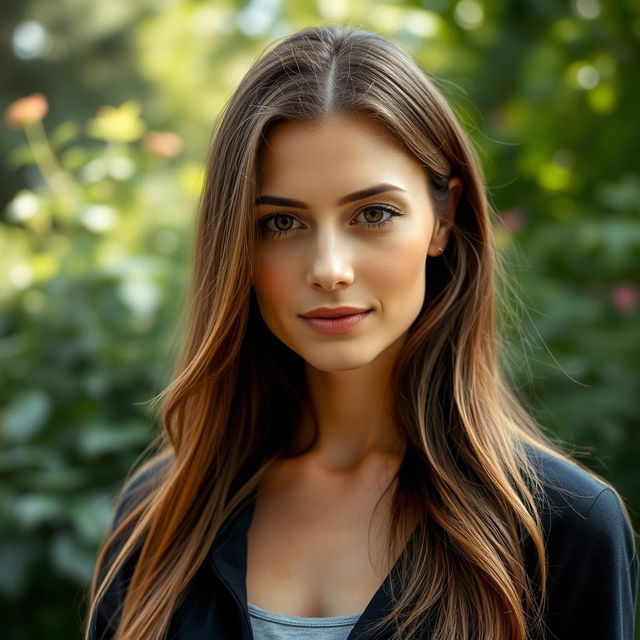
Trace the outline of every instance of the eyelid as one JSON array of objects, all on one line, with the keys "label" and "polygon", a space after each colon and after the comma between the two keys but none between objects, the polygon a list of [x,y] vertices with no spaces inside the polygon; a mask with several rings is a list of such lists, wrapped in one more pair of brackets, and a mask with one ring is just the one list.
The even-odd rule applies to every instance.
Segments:
[{"label": "eyelid", "polygon": [[[357,218],[369,209],[379,209],[390,215],[384,220],[372,223],[364,222],[360,223],[369,228],[381,228],[396,221],[404,215],[403,211],[397,207],[386,203],[373,203],[363,206],[352,218]],[[268,233],[273,234],[285,235],[301,227],[295,227],[285,230],[272,230],[267,228],[267,224],[269,220],[277,218],[279,216],[292,218],[304,225],[298,218],[297,215],[285,210],[272,212],[258,219],[257,223],[258,227]]]},{"label": "eyelid", "polygon": [[[369,208],[375,208],[377,207],[393,211],[398,214],[402,214],[404,209],[397,204],[393,204],[386,202],[372,202],[360,206],[355,214],[349,214],[356,217]],[[292,209],[287,209],[283,208],[281,209],[277,209],[268,213],[263,216],[258,217],[258,222],[260,223],[266,219],[279,215],[286,216],[290,216],[297,219],[302,222],[300,214]]]},{"label": "eyelid", "polygon": [[[277,211],[270,214],[266,215],[258,220],[258,224],[261,226],[265,226],[268,221],[276,218],[279,216],[286,217],[290,217],[294,219],[301,224],[303,224],[296,215],[289,212],[283,211]],[[295,227],[296,229],[301,227]]]}]

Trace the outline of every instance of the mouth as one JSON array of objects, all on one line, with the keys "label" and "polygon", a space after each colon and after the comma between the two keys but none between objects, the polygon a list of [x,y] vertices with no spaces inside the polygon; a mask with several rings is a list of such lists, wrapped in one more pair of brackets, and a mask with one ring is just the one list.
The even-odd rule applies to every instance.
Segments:
[{"label": "mouth", "polygon": [[366,308],[346,306],[342,306],[338,307],[320,307],[309,312],[300,315],[306,318],[331,318],[344,317],[357,314],[364,313],[371,310]]},{"label": "mouth", "polygon": [[326,334],[334,334],[345,333],[354,329],[364,321],[370,314],[374,310],[371,309],[360,312],[334,317],[325,318],[319,317],[310,317],[300,316],[303,321],[312,329],[319,333]]}]

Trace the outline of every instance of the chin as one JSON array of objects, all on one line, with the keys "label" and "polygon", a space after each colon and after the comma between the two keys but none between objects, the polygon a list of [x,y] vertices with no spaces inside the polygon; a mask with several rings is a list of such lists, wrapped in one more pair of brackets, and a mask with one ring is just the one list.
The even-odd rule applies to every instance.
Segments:
[{"label": "chin", "polygon": [[360,345],[334,344],[336,345],[320,345],[312,349],[302,349],[294,347],[291,348],[308,364],[316,369],[326,372],[354,370],[368,365],[374,360],[377,353],[373,354],[369,353]]}]

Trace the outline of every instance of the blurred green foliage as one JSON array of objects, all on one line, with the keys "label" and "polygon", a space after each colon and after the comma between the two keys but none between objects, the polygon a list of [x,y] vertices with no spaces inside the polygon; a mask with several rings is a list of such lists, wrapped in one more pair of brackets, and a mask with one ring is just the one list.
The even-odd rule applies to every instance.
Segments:
[{"label": "blurred green foliage", "polygon": [[0,183],[0,306],[0,612],[5,639],[79,638],[84,590],[111,513],[113,495],[156,428],[142,404],[166,383],[173,355],[169,341],[185,300],[191,225],[212,123],[219,109],[251,63],[271,40],[310,24],[329,21],[355,24],[388,36],[413,53],[426,71],[434,74],[476,144],[486,174],[498,240],[518,289],[519,325],[509,327],[510,351],[504,354],[515,385],[537,418],[567,442],[593,447],[596,456],[584,461],[613,482],[627,499],[637,529],[640,503],[638,390],[640,385],[638,277],[640,254],[637,94],[640,17],[631,0],[516,3],[436,0],[424,3],[328,0],[287,2],[113,1],[108,3],[12,1],[0,20],[13,41],[3,54],[8,79],[0,89],[4,107],[29,94],[43,93],[46,116],[13,120],[1,131],[0,148],[8,169]]}]

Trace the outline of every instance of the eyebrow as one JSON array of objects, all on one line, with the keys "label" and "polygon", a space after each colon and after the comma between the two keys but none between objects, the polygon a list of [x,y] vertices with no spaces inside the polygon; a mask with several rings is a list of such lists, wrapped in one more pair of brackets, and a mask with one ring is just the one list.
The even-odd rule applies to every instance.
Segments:
[{"label": "eyebrow", "polygon": [[[337,206],[364,199],[384,192],[393,191],[399,191],[406,192],[406,190],[393,184],[382,183],[345,195],[338,200]],[[309,208],[307,204],[301,201],[293,199],[268,195],[259,195],[254,202],[255,206],[267,204],[305,209]]]}]

